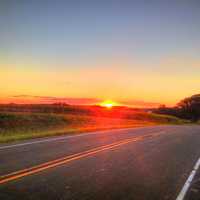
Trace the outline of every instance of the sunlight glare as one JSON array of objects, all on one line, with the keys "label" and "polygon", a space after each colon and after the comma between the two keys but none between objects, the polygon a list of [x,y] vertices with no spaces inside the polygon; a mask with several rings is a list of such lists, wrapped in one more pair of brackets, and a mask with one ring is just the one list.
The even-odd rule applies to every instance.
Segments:
[{"label": "sunlight glare", "polygon": [[106,100],[108,101],[105,101],[99,104],[102,106],[110,109],[114,106],[116,106],[116,103],[110,100]]}]

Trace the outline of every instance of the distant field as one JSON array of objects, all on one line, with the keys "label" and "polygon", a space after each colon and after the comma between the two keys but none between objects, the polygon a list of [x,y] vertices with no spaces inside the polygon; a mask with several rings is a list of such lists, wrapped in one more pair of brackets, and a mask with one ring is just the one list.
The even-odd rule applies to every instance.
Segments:
[{"label": "distant field", "polygon": [[87,115],[69,114],[43,113],[17,112],[0,112],[0,142],[6,142],[32,138],[49,136],[54,135],[59,135],[77,133],[88,131],[116,128],[134,127],[151,125],[160,124],[180,124],[185,122],[174,117],[143,112],[130,113],[127,116],[118,118],[114,117],[104,117]]}]

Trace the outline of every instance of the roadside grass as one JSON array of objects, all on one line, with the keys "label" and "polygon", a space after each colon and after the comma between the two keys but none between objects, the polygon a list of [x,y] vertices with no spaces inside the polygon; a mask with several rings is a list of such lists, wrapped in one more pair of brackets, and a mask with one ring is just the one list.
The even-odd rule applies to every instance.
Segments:
[{"label": "roadside grass", "polygon": [[180,124],[186,124],[191,122],[189,120],[181,119],[177,117],[169,115],[159,114],[151,113],[150,118],[154,121],[158,122],[158,123],[177,124],[177,125]]},{"label": "roadside grass", "polygon": [[54,114],[38,113],[16,112],[0,112],[0,143],[36,138],[50,136],[80,133],[99,130],[136,127],[152,125],[161,124],[182,124],[187,122],[185,121],[171,116],[154,114],[150,113],[138,113],[132,116],[127,117],[123,118],[117,118],[99,117],[86,115],[70,114]]}]

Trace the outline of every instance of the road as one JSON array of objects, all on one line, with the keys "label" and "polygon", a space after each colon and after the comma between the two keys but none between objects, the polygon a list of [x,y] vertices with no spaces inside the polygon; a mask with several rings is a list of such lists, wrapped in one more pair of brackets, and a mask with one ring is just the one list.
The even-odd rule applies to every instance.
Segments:
[{"label": "road", "polygon": [[31,140],[18,143],[0,145],[0,200],[8,200],[20,199],[32,200],[49,199],[56,200],[79,200],[109,200],[113,199],[132,200],[175,200],[193,168],[200,155],[200,126],[195,125],[173,126],[167,126],[163,125],[149,127],[115,130],[97,132],[71,136],[66,136]]}]

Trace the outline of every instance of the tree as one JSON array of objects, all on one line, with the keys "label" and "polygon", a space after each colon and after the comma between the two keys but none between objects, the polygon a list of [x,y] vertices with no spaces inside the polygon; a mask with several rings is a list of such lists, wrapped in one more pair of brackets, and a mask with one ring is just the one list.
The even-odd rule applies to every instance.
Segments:
[{"label": "tree", "polygon": [[195,94],[197,95],[194,95],[190,97],[188,97],[180,101],[177,105],[177,106],[180,111],[180,115],[185,118],[189,119],[195,122],[196,120],[197,122],[200,118],[200,94]]}]

